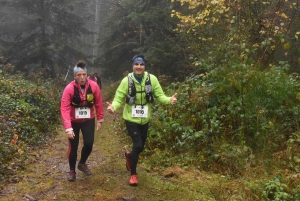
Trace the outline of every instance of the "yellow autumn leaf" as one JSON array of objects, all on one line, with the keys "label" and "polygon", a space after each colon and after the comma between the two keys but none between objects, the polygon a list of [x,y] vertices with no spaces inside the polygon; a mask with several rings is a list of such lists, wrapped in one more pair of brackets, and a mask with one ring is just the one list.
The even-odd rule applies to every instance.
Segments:
[{"label": "yellow autumn leaf", "polygon": [[285,43],[287,44],[284,44],[283,48],[284,46],[284,49],[290,49],[291,45],[290,43]]},{"label": "yellow autumn leaf", "polygon": [[282,13],[281,16],[282,17],[286,19],[289,17],[284,13]]}]

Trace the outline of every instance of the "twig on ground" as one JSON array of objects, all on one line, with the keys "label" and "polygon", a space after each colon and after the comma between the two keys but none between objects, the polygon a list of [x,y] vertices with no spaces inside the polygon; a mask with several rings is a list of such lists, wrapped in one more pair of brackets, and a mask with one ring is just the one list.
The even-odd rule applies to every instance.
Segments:
[{"label": "twig on ground", "polygon": [[28,201],[36,201],[38,199],[36,199],[31,196],[27,194],[25,194],[24,197],[28,199],[30,200]]}]

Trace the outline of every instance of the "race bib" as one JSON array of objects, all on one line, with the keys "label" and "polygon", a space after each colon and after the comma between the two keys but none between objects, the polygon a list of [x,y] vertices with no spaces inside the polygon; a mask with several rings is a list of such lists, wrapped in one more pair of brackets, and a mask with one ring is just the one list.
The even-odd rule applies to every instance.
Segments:
[{"label": "race bib", "polygon": [[147,118],[148,114],[148,106],[132,106],[132,117],[138,117]]},{"label": "race bib", "polygon": [[78,119],[86,118],[90,118],[91,115],[89,114],[91,113],[90,110],[91,112],[90,108],[86,107],[78,107],[80,108],[75,108],[75,118]]}]

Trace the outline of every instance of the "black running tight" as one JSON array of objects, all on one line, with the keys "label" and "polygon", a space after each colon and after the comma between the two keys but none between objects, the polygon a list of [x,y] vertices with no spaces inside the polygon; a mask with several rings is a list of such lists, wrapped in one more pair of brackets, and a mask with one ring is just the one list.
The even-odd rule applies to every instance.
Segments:
[{"label": "black running tight", "polygon": [[81,157],[79,163],[84,164],[85,164],[92,150],[93,145],[94,141],[95,123],[95,118],[91,119],[82,123],[76,123],[72,122],[72,126],[75,137],[74,139],[69,139],[69,146],[68,155],[70,170],[75,170],[77,158],[77,153],[79,141],[79,136],[80,130],[81,130],[83,138],[83,146],[81,152]]},{"label": "black running tight", "polygon": [[138,161],[139,155],[144,149],[144,147],[147,137],[148,131],[148,127],[149,123],[147,123],[143,125],[141,125],[127,121],[125,121],[127,130],[128,131],[128,135],[132,138],[133,146],[132,150],[129,156],[130,157],[131,165],[131,175],[136,174],[136,169]]}]

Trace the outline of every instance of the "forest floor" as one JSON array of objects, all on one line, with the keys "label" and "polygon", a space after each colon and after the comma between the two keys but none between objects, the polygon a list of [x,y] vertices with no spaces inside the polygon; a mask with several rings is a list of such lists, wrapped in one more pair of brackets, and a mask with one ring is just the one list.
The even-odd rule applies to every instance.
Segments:
[{"label": "forest floor", "polygon": [[[128,136],[115,132],[114,126],[113,115],[107,114],[101,130],[96,132],[93,150],[87,162],[93,174],[87,177],[81,172],[77,170],[77,178],[75,182],[67,182],[67,175],[69,171],[67,158],[68,142],[63,127],[58,128],[59,134],[49,145],[31,154],[35,157],[35,162],[27,165],[26,169],[18,173],[21,178],[20,182],[4,184],[0,193],[0,200],[7,201],[59,200],[64,201],[88,201],[95,200],[99,201],[122,200],[147,201],[159,201],[174,200],[178,201],[193,200],[215,200],[210,190],[198,183],[196,188],[191,187],[189,181],[199,181],[203,179],[208,183],[212,177],[203,178],[199,172],[191,172],[187,174],[182,169],[178,168],[169,169],[165,176],[157,172],[148,170],[143,165],[143,161],[139,161],[138,168],[139,185],[135,187],[129,186],[128,182],[130,174],[125,168],[124,146],[130,142]],[[79,152],[82,146],[82,141],[79,142]],[[179,176],[181,174],[186,176]]]}]

